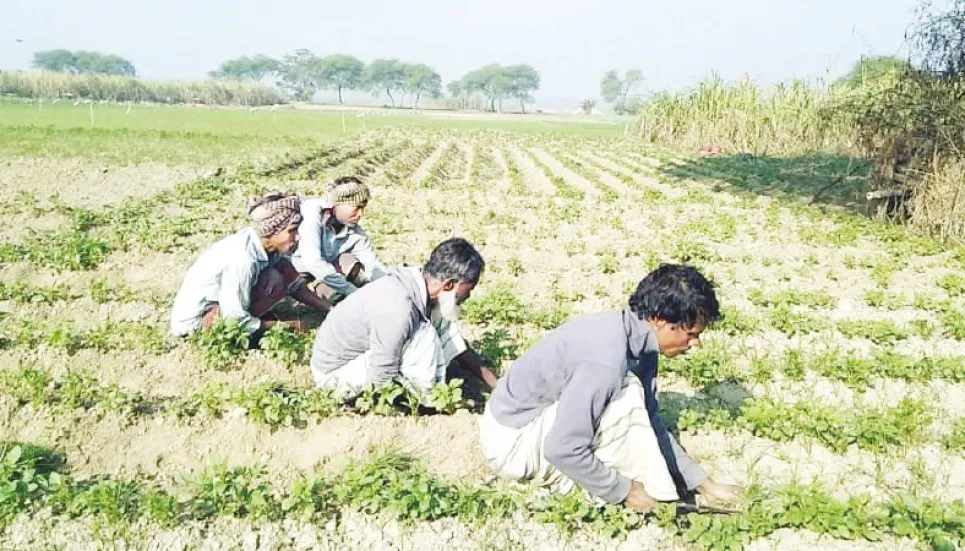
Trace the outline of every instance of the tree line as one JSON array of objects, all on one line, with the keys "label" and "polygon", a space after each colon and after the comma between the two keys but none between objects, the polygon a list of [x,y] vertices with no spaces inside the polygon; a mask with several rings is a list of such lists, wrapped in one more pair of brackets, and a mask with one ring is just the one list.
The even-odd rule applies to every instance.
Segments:
[{"label": "tree line", "polygon": [[[442,76],[427,64],[403,62],[395,58],[376,59],[367,64],[352,56],[339,54],[320,57],[305,49],[299,49],[278,60],[261,55],[250,57],[246,56],[226,61],[216,70],[208,74],[214,78],[259,81],[271,76],[276,78],[278,84],[298,99],[309,99],[319,90],[331,90],[337,93],[339,103],[343,102],[343,90],[351,90],[369,92],[378,96],[385,94],[393,106],[404,107],[406,97],[412,98],[412,106],[417,107],[421,99],[443,97]],[[525,111],[525,104],[533,101],[532,94],[539,88],[540,76],[535,69],[527,65],[504,66],[492,64],[470,72],[462,78],[447,84],[448,92],[465,107],[473,95],[484,98],[487,109],[494,111],[505,97],[519,102],[521,110]]]},{"label": "tree line", "polygon": [[32,64],[34,68],[49,71],[77,74],[100,74],[124,76],[136,76],[136,71],[133,63],[119,56],[115,55],[89,51],[71,51],[64,49],[56,49],[54,50],[42,51],[34,53]]}]

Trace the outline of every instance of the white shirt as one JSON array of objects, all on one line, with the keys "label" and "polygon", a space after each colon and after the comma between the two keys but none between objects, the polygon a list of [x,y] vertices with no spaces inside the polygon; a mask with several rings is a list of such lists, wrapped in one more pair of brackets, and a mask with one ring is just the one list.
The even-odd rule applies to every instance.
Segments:
[{"label": "white shirt", "polygon": [[222,239],[203,252],[189,269],[174,301],[170,327],[173,334],[183,336],[199,329],[205,312],[216,303],[222,317],[238,319],[252,333],[260,328],[260,320],[249,313],[252,289],[261,271],[281,259],[279,254],[268,255],[264,249],[261,240],[253,228],[248,227]]},{"label": "white shirt", "polygon": [[302,221],[298,227],[299,237],[299,245],[292,257],[292,264],[301,273],[308,273],[341,294],[346,296],[356,290],[355,286],[347,281],[335,268],[339,255],[346,253],[352,253],[364,267],[369,279],[373,280],[385,274],[385,268],[378,262],[369,237],[360,226],[343,226],[337,234],[331,225],[324,222],[323,211],[332,208],[332,204],[325,198],[302,199],[301,206]]}]

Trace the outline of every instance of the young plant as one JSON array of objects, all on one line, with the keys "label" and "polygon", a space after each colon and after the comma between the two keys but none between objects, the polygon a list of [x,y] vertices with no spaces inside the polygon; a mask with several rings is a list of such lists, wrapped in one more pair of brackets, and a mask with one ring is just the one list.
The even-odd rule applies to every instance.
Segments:
[{"label": "young plant", "polygon": [[203,330],[195,332],[190,339],[200,353],[206,366],[218,369],[224,369],[229,367],[239,360],[250,347],[250,335],[247,328],[234,319],[219,318],[209,330]]}]

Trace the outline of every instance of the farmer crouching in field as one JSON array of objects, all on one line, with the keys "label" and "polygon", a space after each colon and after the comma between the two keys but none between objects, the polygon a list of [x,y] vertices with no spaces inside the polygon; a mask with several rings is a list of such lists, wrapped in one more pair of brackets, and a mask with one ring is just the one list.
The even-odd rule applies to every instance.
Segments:
[{"label": "farmer crouching in field", "polygon": [[378,262],[369,237],[358,224],[370,198],[369,188],[356,177],[342,177],[329,184],[327,197],[304,199],[301,205],[302,221],[298,229],[300,240],[299,247],[292,257],[292,263],[305,280],[311,290],[334,304],[350,294],[366,283],[384,275],[384,269]]},{"label": "farmer crouching in field", "polygon": [[484,260],[466,239],[452,238],[438,245],[423,268],[402,266],[390,271],[387,275],[349,295],[328,317],[317,333],[311,359],[311,370],[318,386],[334,388],[341,395],[349,397],[368,385],[377,385],[395,380],[421,392],[429,390],[435,384],[444,381],[449,364],[455,360],[461,368],[481,378],[491,388],[496,382],[496,376],[483,365],[482,359],[468,347],[460,334],[457,324],[461,303],[469,297],[484,270]]},{"label": "farmer crouching in field", "polygon": [[[288,295],[318,311],[325,312],[331,308],[330,304],[307,289],[292,265],[284,256],[295,250],[298,244],[298,226],[301,221],[299,210],[300,202],[296,196],[272,193],[259,198],[250,198],[248,210],[252,225],[215,243],[198,258],[188,271],[176,297],[171,318],[171,332],[182,337],[200,329],[209,329],[219,317],[236,319],[252,333],[270,328],[276,322],[263,317]],[[298,321],[290,323],[298,329],[304,329]]]},{"label": "farmer crouching in field", "polygon": [[656,500],[675,501],[695,490],[714,500],[736,501],[737,487],[715,483],[668,432],[657,415],[656,383],[658,352],[672,358],[699,344],[700,333],[721,315],[713,287],[695,268],[665,264],[642,280],[623,311],[591,315],[567,323],[549,333],[517,360],[496,387],[479,422],[482,448],[487,463],[499,476],[520,481],[532,481],[565,493],[577,484],[607,503],[623,503],[640,512],[650,512]]}]

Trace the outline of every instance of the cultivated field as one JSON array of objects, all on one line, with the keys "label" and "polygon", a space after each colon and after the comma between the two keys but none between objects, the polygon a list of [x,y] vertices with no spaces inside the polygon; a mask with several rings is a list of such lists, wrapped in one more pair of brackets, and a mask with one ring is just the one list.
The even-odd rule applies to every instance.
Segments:
[{"label": "cultivated field", "polygon": [[[828,154],[795,158],[695,157],[622,139],[623,126],[558,125],[479,130],[484,123],[403,118],[361,129],[355,119],[343,138],[339,114],[197,111],[206,126],[183,132],[165,126],[188,111],[160,111],[125,126],[122,107],[90,129],[86,111],[0,105],[0,441],[0,547],[6,549],[863,549],[956,548],[965,532],[965,404],[960,398],[965,378],[965,254],[854,215],[863,177],[835,181],[849,161]],[[326,180],[344,174],[364,175],[375,195],[363,221],[386,263],[421,263],[435,244],[453,234],[473,240],[489,263],[482,285],[465,308],[465,328],[482,352],[504,370],[541,334],[573,316],[622,307],[636,282],[662,260],[697,264],[716,281],[728,317],[709,333],[701,350],[662,366],[661,406],[687,448],[720,480],[750,486],[743,515],[674,517],[671,508],[645,519],[617,507],[595,510],[578,495],[556,498],[491,480],[476,447],[476,412],[459,406],[454,386],[435,393],[447,415],[393,416],[385,392],[369,394],[350,411],[312,389],[306,354],[311,337],[272,332],[259,350],[240,353],[225,334],[205,341],[175,341],[166,336],[168,310],[185,270],[204,247],[244,224],[244,197],[275,187],[317,194]]]}]

